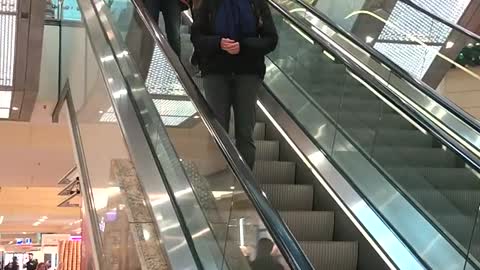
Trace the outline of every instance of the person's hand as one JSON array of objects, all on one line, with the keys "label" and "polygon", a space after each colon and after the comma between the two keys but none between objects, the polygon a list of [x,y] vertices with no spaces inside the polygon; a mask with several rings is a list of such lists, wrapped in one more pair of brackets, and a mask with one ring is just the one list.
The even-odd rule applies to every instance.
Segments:
[{"label": "person's hand", "polygon": [[232,55],[236,55],[239,54],[240,50],[240,46],[239,42],[226,38],[222,38],[220,43],[221,49],[227,52]]}]

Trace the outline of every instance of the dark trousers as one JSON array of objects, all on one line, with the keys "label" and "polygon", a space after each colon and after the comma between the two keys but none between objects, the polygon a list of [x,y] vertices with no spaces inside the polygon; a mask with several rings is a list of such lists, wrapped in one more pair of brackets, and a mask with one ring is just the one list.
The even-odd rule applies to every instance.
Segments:
[{"label": "dark trousers", "polygon": [[204,85],[206,100],[213,111],[216,117],[223,127],[228,133],[229,128],[231,109],[233,107],[234,116],[236,145],[243,158],[250,168],[253,168],[255,160],[255,146],[253,138],[253,133],[256,120],[255,108],[256,104],[258,90],[261,84],[261,79],[256,75],[207,75],[204,79]]},{"label": "dark trousers", "polygon": [[168,41],[170,45],[179,57],[181,54],[180,25],[181,21],[181,5],[179,0],[145,0],[145,5],[150,14],[158,24],[159,18],[159,14],[161,11],[164,19],[165,29]]}]

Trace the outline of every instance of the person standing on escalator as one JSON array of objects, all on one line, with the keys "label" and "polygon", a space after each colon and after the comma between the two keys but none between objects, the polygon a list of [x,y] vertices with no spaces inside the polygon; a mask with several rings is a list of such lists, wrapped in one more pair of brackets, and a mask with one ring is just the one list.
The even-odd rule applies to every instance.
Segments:
[{"label": "person standing on escalator", "polygon": [[182,10],[188,9],[190,3],[186,0],[144,0],[146,8],[156,23],[160,22],[159,21],[159,13],[162,12],[165,28],[166,34],[169,44],[178,56],[182,55],[181,54],[180,25],[181,21],[181,14]]},{"label": "person standing on escalator", "polygon": [[234,116],[236,145],[246,163],[252,168],[255,161],[255,146],[253,138],[253,131],[255,123],[255,109],[258,90],[264,77],[266,68],[264,61],[265,55],[274,50],[278,40],[278,35],[266,0],[203,0],[195,12],[195,17],[191,31],[191,39],[198,56],[200,69],[204,78],[205,97],[219,122],[228,133],[231,108],[233,107]]}]

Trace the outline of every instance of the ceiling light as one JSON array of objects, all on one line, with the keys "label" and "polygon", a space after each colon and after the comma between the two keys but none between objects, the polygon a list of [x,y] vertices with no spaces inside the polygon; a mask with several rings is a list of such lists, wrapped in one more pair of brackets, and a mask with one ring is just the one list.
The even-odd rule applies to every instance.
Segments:
[{"label": "ceiling light", "polygon": [[19,108],[15,106],[13,107],[12,108],[13,111],[18,111],[19,109]]},{"label": "ceiling light", "polygon": [[12,96],[12,92],[10,91],[0,91],[0,108],[10,108],[11,100]]},{"label": "ceiling light", "polygon": [[467,47],[471,48],[475,45],[473,43],[469,43],[468,42]]},{"label": "ceiling light", "polygon": [[[42,223],[38,221],[34,223],[33,222],[33,226],[38,226]],[[25,233],[24,232],[24,234],[25,234]]]},{"label": "ceiling light", "polygon": [[11,241],[10,240],[9,245],[13,244],[13,241]]},{"label": "ceiling light", "polygon": [[446,48],[449,49],[453,47],[454,46],[454,42],[450,41],[449,40],[446,44]]},{"label": "ceiling light", "polygon": [[[2,40],[2,45],[0,48],[0,85],[3,86],[12,87],[13,85],[14,59],[15,61],[15,42],[17,29],[16,6],[13,8],[5,10],[5,5],[1,5],[0,8],[1,13],[0,14],[0,40]],[[11,12],[14,14],[4,14],[7,12]]]},{"label": "ceiling light", "polygon": [[0,226],[2,224],[4,220],[4,216],[0,216]]},{"label": "ceiling light", "polygon": [[41,220],[47,220],[49,218],[47,216],[43,216],[42,215]]},{"label": "ceiling light", "polygon": [[373,42],[374,38],[370,36],[366,36],[366,43],[370,43]]}]

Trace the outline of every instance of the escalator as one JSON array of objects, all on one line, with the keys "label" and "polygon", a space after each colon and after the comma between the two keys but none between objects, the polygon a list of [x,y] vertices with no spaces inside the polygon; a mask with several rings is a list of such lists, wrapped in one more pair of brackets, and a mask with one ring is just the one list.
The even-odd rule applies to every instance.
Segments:
[{"label": "escalator", "polygon": [[[83,18],[84,40],[77,43],[71,40],[74,30],[62,29],[62,47],[81,54],[85,65],[83,73],[78,70],[78,59],[67,53],[62,60],[62,85],[66,85],[67,104],[82,170],[85,203],[99,269],[107,267],[120,252],[122,244],[129,246],[143,269],[250,269],[260,252],[262,239],[269,239],[276,248],[267,253],[272,259],[266,269],[276,269],[280,264],[286,269],[478,269],[480,239],[477,232],[478,180],[477,132],[470,121],[458,117],[459,112],[425,94],[419,88],[350,42],[347,37],[308,15],[291,12],[296,2],[270,2],[281,41],[278,49],[267,57],[267,72],[263,89],[259,93],[256,132],[257,161],[253,174],[248,170],[225,133],[210,112],[201,94],[202,83],[186,60],[181,64],[141,4],[133,1],[105,2],[98,0],[80,0],[79,5]],[[118,216],[123,208],[127,225],[118,230],[112,211]],[[183,37],[184,60],[188,59],[188,15]],[[149,265],[149,241],[153,241],[158,261]],[[124,241],[116,241],[108,232],[114,230],[128,235]],[[115,130],[113,138],[101,140],[110,130],[107,126]]]}]

